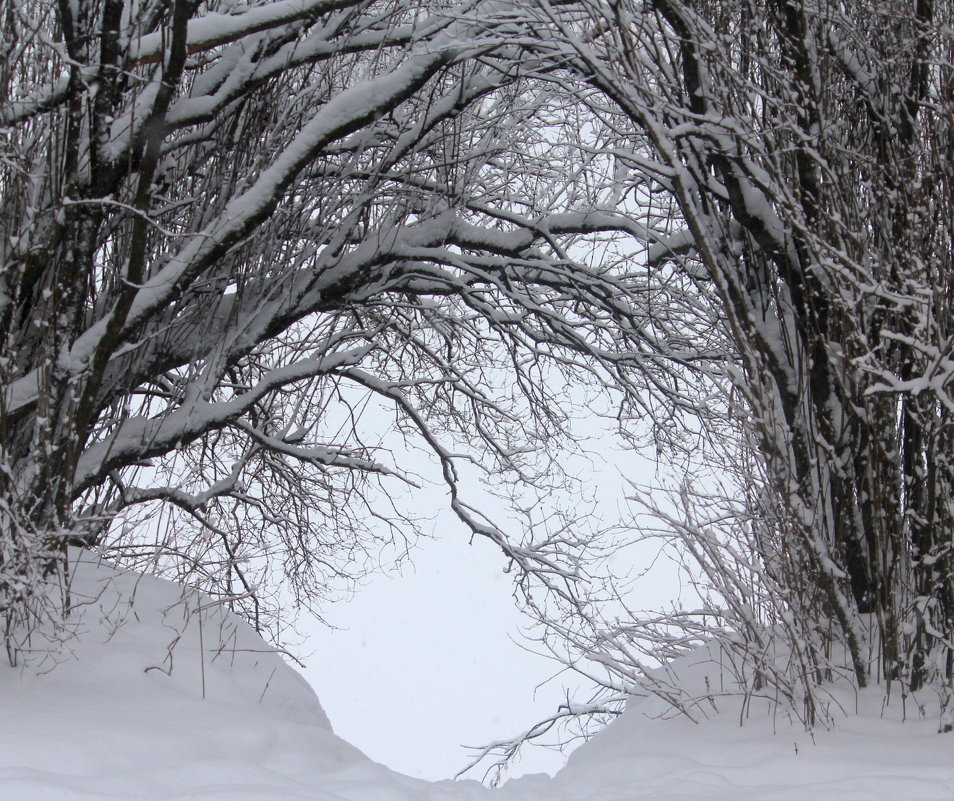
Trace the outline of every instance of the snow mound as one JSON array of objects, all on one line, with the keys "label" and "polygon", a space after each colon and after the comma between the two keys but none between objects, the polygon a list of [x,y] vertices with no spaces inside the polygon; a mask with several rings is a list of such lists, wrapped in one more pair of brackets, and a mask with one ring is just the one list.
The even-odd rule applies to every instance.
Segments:
[{"label": "snow mound", "polygon": [[[65,635],[53,658],[22,668],[0,667],[0,800],[5,801],[105,801],[109,799],[186,799],[193,801],[322,801],[442,799],[447,797],[370,761],[360,751],[335,736],[312,688],[249,626],[209,598],[167,581],[122,571],[96,561],[94,553],[76,551],[71,565],[70,598],[73,609]],[[455,799],[468,798],[455,787]]]},{"label": "snow mound", "polygon": [[954,798],[954,734],[939,735],[940,705],[937,691],[930,688],[904,699],[893,698],[889,705],[883,685],[855,691],[846,682],[827,686],[820,695],[834,724],[830,730],[820,727],[810,733],[784,706],[759,693],[744,693],[725,676],[715,648],[701,648],[656,673],[661,685],[679,688],[696,701],[687,708],[694,721],[658,697],[633,698],[622,715],[572,754],[556,783],[579,791],[574,801],[620,801],[639,798],[655,801],[950,801]]},{"label": "snow mound", "polygon": [[[845,711],[834,730],[809,733],[767,700],[720,692],[706,698],[705,687],[724,689],[716,661],[703,649],[672,667],[699,699],[695,724],[654,698],[636,699],[619,719],[576,751],[557,777],[527,776],[492,792],[474,782],[427,782],[406,777],[375,763],[335,735],[312,689],[249,627],[208,598],[168,582],[132,574],[98,563],[93,554],[76,552],[71,570],[71,599],[75,609],[56,659],[26,668],[0,667],[0,801],[473,801],[911,801],[954,800],[954,735],[937,735],[938,697],[932,690],[885,706],[884,689],[831,691],[831,703]],[[399,723],[381,721],[399,735]]]}]

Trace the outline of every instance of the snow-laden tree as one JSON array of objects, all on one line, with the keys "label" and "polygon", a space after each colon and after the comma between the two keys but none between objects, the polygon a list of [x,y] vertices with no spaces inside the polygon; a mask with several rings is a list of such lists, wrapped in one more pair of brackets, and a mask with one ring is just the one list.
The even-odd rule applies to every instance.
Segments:
[{"label": "snow-laden tree", "polygon": [[[507,534],[469,505],[460,485],[460,465],[474,463],[501,485],[545,489],[554,482],[555,446],[573,402],[588,402],[592,388],[614,388],[620,414],[633,414],[633,402],[659,417],[659,429],[699,399],[683,378],[673,381],[664,351],[686,366],[691,356],[664,334],[683,297],[615,249],[617,233],[644,234],[640,223],[616,212],[614,157],[602,152],[582,109],[574,116],[559,84],[538,79],[554,67],[520,46],[525,34],[507,4],[337,0],[275,0],[256,2],[161,0],[3,0],[0,74],[0,606],[10,649],[37,610],[33,594],[46,578],[59,575],[67,543],[96,543],[118,556],[152,562],[239,606],[262,627],[270,622],[260,602],[277,586],[308,602],[375,537],[414,529],[406,507],[390,505],[388,492],[417,483],[430,453],[448,489],[449,506],[473,532],[493,539],[521,572],[562,593],[578,579],[577,536],[558,526]],[[402,450],[363,441],[361,417],[366,405],[390,409]]]},{"label": "snow-laden tree", "polygon": [[[720,460],[731,488],[721,501],[711,484],[684,488],[669,508],[653,503],[712,588],[714,601],[696,614],[648,620],[643,642],[661,644],[657,654],[720,631],[755,663],[755,674],[772,669],[773,644],[786,643],[780,677],[791,697],[804,699],[806,720],[815,719],[813,687],[843,664],[860,687],[881,676],[915,690],[931,679],[950,687],[954,654],[954,478],[951,461],[954,360],[952,356],[952,217],[954,106],[952,66],[954,10],[949,2],[864,0],[643,0],[526,5],[525,14],[539,38],[533,52],[563,65],[580,82],[579,98],[609,130],[619,174],[634,190],[652,184],[682,222],[658,227],[659,240],[647,253],[647,270],[676,270],[716,303],[733,345],[734,359],[723,372],[728,392],[722,407],[737,423]],[[633,676],[642,657],[636,628],[622,624],[614,641],[605,632],[577,634],[579,647],[616,666],[621,687]],[[647,227],[664,221],[646,212]]]}]

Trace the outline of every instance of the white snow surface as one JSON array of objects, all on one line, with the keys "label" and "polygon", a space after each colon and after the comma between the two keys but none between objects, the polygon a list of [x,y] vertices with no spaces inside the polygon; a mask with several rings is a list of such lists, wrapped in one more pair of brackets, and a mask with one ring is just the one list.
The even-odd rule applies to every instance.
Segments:
[{"label": "white snow surface", "polygon": [[[735,695],[716,697],[696,708],[702,723],[671,715],[657,699],[634,700],[619,719],[577,750],[557,777],[525,776],[492,791],[472,781],[431,783],[406,777],[373,762],[334,734],[312,688],[248,627],[209,599],[162,580],[130,574],[98,563],[87,552],[72,569],[71,600],[76,606],[55,664],[43,659],[28,667],[0,668],[0,801],[106,801],[110,799],[216,801],[630,801],[920,801],[954,799],[954,735],[938,735],[938,699],[935,691],[885,706],[883,687],[863,692],[832,691],[832,700],[846,711],[832,730],[809,733],[765,701],[752,701],[740,726],[741,699]],[[718,686],[718,664],[701,651],[678,666],[682,680],[693,686]],[[380,721],[399,736],[400,721]]]}]

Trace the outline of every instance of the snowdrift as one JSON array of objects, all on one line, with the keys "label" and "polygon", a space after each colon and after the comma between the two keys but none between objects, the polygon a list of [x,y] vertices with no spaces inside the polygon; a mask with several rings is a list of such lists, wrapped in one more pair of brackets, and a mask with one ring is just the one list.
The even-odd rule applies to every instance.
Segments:
[{"label": "snowdrift", "polygon": [[[631,798],[664,801],[930,801],[954,799],[954,736],[937,735],[938,704],[935,692],[883,707],[884,693],[877,688],[862,694],[832,692],[832,700],[847,713],[834,730],[809,734],[766,701],[744,702],[733,694],[701,700],[699,725],[676,715],[657,699],[635,700],[625,714],[573,754],[566,768],[554,778],[528,776],[491,791],[474,782],[426,782],[405,777],[373,762],[334,734],[313,690],[254,631],[211,600],[170,583],[97,564],[88,552],[73,564],[71,598],[76,609],[54,660],[36,660],[27,668],[0,667],[0,801],[180,800],[199,801],[626,801]],[[718,686],[704,651],[676,666],[690,682]]]},{"label": "snowdrift", "polygon": [[57,801],[121,799],[189,799],[193,801],[333,801],[359,799],[398,801],[447,797],[370,761],[359,751],[335,736],[312,688],[246,624],[208,598],[156,578],[131,574],[94,562],[92,554],[78,554],[72,569],[70,598],[76,609],[55,658],[23,669],[0,667],[0,706],[4,723],[0,737],[0,798],[4,801]]}]

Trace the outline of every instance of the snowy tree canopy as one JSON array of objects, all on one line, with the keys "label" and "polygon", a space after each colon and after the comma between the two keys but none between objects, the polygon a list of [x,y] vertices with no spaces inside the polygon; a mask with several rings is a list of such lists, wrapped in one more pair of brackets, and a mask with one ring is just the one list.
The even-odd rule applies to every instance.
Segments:
[{"label": "snowy tree canopy", "polygon": [[[553,64],[520,49],[522,29],[501,4],[428,5],[298,0],[254,4],[80,0],[49,11],[43,3],[6,4],[4,17],[10,52],[2,63],[2,282],[0,289],[2,420],[0,602],[11,626],[31,585],[57,564],[64,542],[96,542],[132,559],[161,559],[178,575],[231,598],[258,622],[266,587],[282,582],[307,602],[382,531],[403,533],[412,521],[373,487],[417,484],[423,449],[437,458],[455,513],[471,530],[496,542],[520,570],[562,593],[577,578],[575,534],[505,534],[468,504],[457,475],[462,462],[479,464],[499,480],[544,488],[554,481],[554,447],[571,405],[570,386],[613,387],[622,415],[636,404],[672,419],[668,395],[689,403],[688,386],[670,381],[663,337],[669,314],[647,316],[667,286],[615,250],[614,237],[646,238],[641,222],[617,211],[612,156],[595,151],[581,108],[574,116]],[[389,452],[361,440],[360,416],[368,402],[391,409],[409,451]],[[176,513],[169,526],[143,525],[161,504]],[[581,260],[583,244],[601,258]]]},{"label": "snowy tree canopy", "polygon": [[[814,688],[827,671],[845,669],[862,686],[880,673],[913,689],[932,679],[950,683],[954,666],[954,477],[951,466],[951,36],[949,2],[692,0],[430,3],[281,0],[255,3],[64,0],[56,6],[4,0],[0,72],[0,260],[0,601],[9,634],[29,616],[31,589],[60,568],[66,542],[99,543],[132,560],[143,554],[230,600],[261,625],[266,587],[285,586],[300,602],[313,598],[383,531],[400,537],[415,524],[389,496],[390,488],[417,484],[426,452],[439,468],[453,511],[473,533],[493,539],[527,583],[548,588],[565,608],[551,630],[610,670],[609,688],[626,691],[641,674],[640,648],[668,657],[704,637],[720,637],[815,719]],[[606,627],[589,611],[580,554],[589,537],[568,522],[518,533],[502,531],[468,501],[464,466],[476,465],[502,485],[546,491],[559,481],[557,447],[574,408],[603,393],[624,425],[640,419],[659,449],[690,454],[694,435],[727,485],[715,490],[686,483],[669,511],[651,500],[662,526],[704,581],[701,611]],[[360,416],[368,405],[390,410],[402,448],[364,441]],[[780,661],[767,657],[770,629],[788,645]],[[154,515],[173,512],[160,531]]]}]

